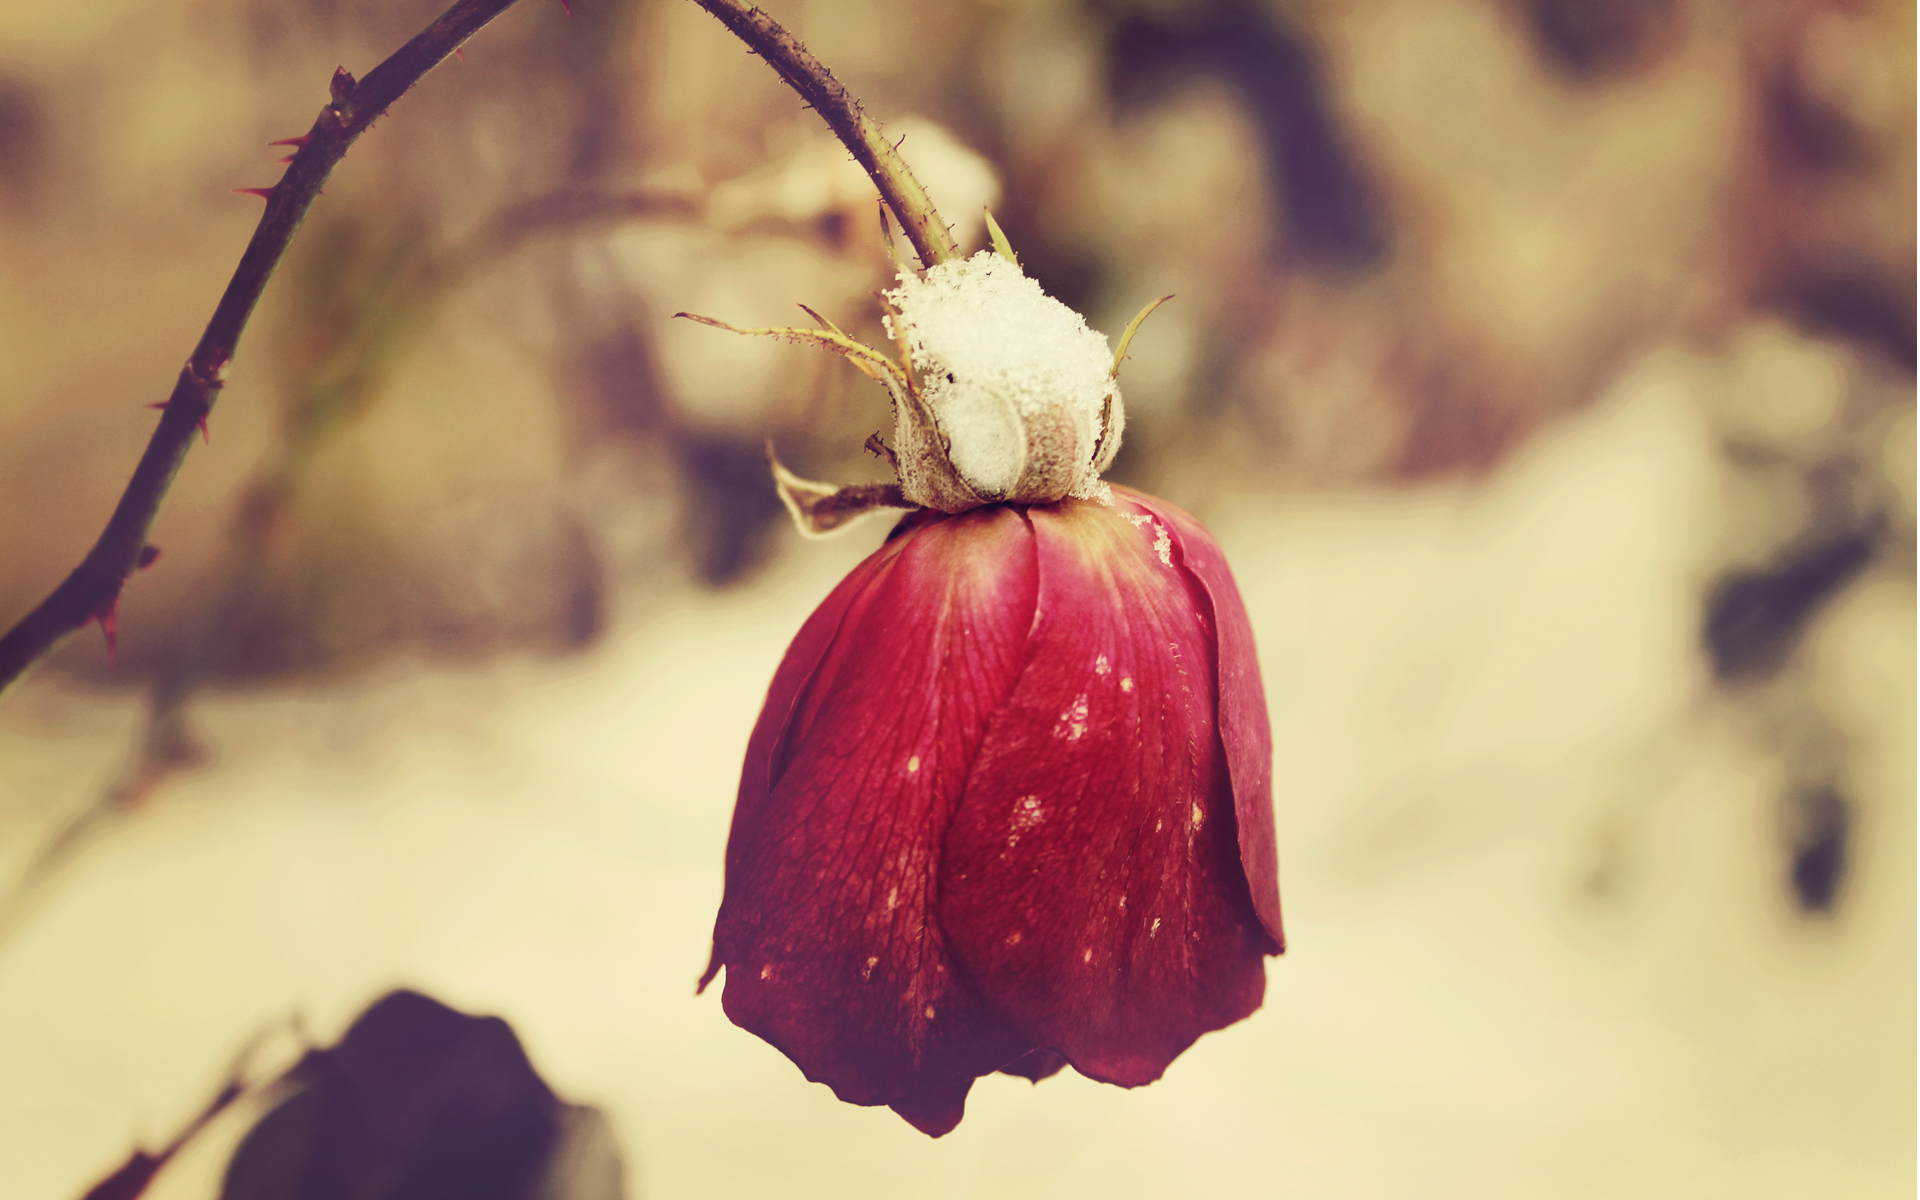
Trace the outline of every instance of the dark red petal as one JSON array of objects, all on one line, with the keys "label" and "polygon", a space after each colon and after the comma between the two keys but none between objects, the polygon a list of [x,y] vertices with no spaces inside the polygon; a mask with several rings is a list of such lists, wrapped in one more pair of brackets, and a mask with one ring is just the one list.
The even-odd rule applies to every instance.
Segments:
[{"label": "dark red petal", "polygon": [[1003,1073],[1028,1079],[1036,1084],[1057,1073],[1067,1065],[1067,1060],[1062,1056],[1049,1050],[1037,1049],[1000,1069]]},{"label": "dark red petal", "polygon": [[749,746],[728,852],[727,889],[715,931],[715,964],[727,967],[724,1008],[736,1023],[780,1047],[805,1073],[851,1103],[888,1105],[935,1137],[958,1122],[971,1081],[1026,1053],[1033,1046],[992,1012],[954,966],[933,914],[940,840],[986,728],[1018,677],[1036,600],[1032,534],[1019,512],[995,508],[916,523],[855,570],[809,620],[780,668]]},{"label": "dark red petal", "polygon": [[1241,863],[1228,767],[1216,732],[1213,633],[1206,599],[1174,556],[1168,530],[1122,498],[1117,508],[1077,502],[1030,509],[1039,568],[1038,610],[1020,683],[991,724],[944,842],[939,917],[953,952],[987,1000],[1041,1047],[1063,1054],[1083,1075],[1128,1086],[1151,1082],[1199,1036],[1249,1015],[1261,1004],[1268,939],[1253,906]]},{"label": "dark red petal", "polygon": [[1124,488],[1114,488],[1117,497],[1147,509],[1171,530],[1177,559],[1195,577],[1209,599],[1218,640],[1219,724],[1233,786],[1241,858],[1255,907],[1277,953],[1284,949],[1271,783],[1273,756],[1271,729],[1251,626],[1240,594],[1218,544],[1194,518],[1168,502]]}]

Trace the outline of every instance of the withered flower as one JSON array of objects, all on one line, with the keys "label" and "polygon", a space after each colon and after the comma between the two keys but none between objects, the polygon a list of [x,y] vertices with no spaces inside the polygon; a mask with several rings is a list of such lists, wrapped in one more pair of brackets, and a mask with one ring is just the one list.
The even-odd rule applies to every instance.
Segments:
[{"label": "withered flower", "polygon": [[895,447],[901,487],[835,489],[775,472],[802,527],[819,531],[877,503],[917,508],[843,581],[805,623],[779,667],[749,744],[726,856],[726,886],[703,988],[725,967],[724,1011],[850,1103],[887,1106],[933,1137],[955,1128],[974,1079],[999,1070],[1039,1080],[1064,1067],[1128,1088],[1152,1082],[1201,1035],[1250,1015],[1263,1001],[1265,957],[1283,950],[1270,789],[1271,737],[1247,613],[1217,544],[1191,517],[1163,501],[1098,481],[1118,444],[1122,406],[1103,338],[1024,278],[1005,252],[938,266],[887,294],[902,363],[826,329],[761,331],[832,346],[890,386],[900,418]]}]

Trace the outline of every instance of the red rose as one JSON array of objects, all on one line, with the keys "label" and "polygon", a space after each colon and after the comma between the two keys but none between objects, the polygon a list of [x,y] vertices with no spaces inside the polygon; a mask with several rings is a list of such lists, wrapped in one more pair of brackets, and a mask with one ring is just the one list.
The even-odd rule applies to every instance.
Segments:
[{"label": "red rose", "polygon": [[914,513],[816,609],[784,656],[749,744],[727,851],[726,884],[704,986],[725,966],[724,1011],[850,1103],[887,1106],[933,1137],[957,1126],[973,1079],[1001,1069],[1039,1080],[1067,1063],[1093,1079],[1130,1087],[1154,1081],[1197,1037],[1251,1015],[1264,997],[1263,957],[1283,950],[1270,794],[1271,738],[1249,622],[1217,543],[1189,516],[1165,502],[1117,487],[1111,505],[1082,500]]}]

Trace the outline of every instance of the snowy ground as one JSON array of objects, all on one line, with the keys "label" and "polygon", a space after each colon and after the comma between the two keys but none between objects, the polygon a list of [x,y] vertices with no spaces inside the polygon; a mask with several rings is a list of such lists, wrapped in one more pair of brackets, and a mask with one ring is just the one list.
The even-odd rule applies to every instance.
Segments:
[{"label": "snowy ground", "polygon": [[[1494,1197],[1910,1197],[1914,1186],[1914,609],[1910,582],[1871,574],[1821,615],[1803,666],[1851,745],[1862,835],[1838,916],[1809,923],[1786,902],[1775,825],[1779,779],[1738,706],[1711,691],[1695,643],[1723,479],[1685,372],[1651,366],[1617,387],[1611,400],[1533,443],[1483,487],[1308,498],[1225,497],[1208,512],[1251,604],[1275,719],[1286,956],[1270,964],[1268,1004],[1248,1022],[1204,1039],[1153,1086],[1132,1094],[1078,1080],[982,1080],[956,1133],[930,1142],[886,1111],[845,1107],[692,991],[706,952],[738,759],[767,680],[792,630],[883,530],[788,548],[757,584],[620,628],[586,661],[454,671],[404,667],[326,693],[228,696],[197,710],[217,760],[99,839],[0,950],[0,1160],[8,1197],[73,1198],[138,1141],[160,1139],[199,1104],[247,1030],[295,1008],[328,1040],[378,992],[401,982],[511,1021],[554,1086],[613,1115],[628,1155],[630,1194],[649,1197]],[[113,776],[138,717],[134,702],[65,692],[44,674],[0,702],[0,871]],[[230,1121],[163,1179],[162,1197],[207,1196],[240,1126]]]}]

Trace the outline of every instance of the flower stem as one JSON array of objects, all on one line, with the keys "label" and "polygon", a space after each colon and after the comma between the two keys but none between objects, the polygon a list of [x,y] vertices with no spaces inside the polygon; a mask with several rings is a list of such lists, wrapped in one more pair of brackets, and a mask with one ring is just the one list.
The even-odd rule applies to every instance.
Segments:
[{"label": "flower stem", "polygon": [[357,82],[343,69],[335,72],[329,101],[304,139],[289,139],[300,146],[279,183],[265,194],[266,209],[200,340],[181,371],[157,427],[103,533],[79,565],[44,600],[0,638],[0,691],[6,688],[66,636],[114,604],[126,579],[137,567],[155,519],[200,425],[213,407],[242,334],[267,283],[331,171],[358,136],[431,69],[516,0],[458,0],[433,23]]},{"label": "flower stem", "polygon": [[879,123],[865,113],[861,105],[799,41],[761,10],[737,0],[695,0],[764,59],[818,113],[874,181],[925,266],[962,257],[960,249],[926,193],[892,143],[883,136]]}]

